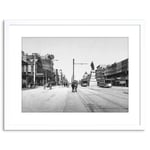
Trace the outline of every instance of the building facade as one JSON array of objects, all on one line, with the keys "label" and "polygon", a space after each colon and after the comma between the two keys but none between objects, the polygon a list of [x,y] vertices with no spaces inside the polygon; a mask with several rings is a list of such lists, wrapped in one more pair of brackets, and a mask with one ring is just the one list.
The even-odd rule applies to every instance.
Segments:
[{"label": "building facade", "polygon": [[49,55],[41,56],[40,55],[36,53],[32,53],[32,55],[25,54],[22,50],[22,88],[33,87],[37,85],[43,85],[49,81],[55,81],[55,75],[53,67],[53,61],[54,57],[53,55]]},{"label": "building facade", "polygon": [[102,75],[105,79],[110,79],[112,81],[112,85],[117,86],[128,86],[128,59],[126,59],[119,62],[115,63],[114,63],[110,65],[108,65],[104,68],[100,66],[98,66],[96,71],[96,75],[97,83],[101,77],[102,79]]}]

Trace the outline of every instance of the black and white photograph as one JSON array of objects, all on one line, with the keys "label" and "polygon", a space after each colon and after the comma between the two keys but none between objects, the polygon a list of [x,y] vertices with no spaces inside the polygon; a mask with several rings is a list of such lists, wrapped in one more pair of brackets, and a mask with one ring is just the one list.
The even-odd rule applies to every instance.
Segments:
[{"label": "black and white photograph", "polygon": [[111,113],[115,112],[122,113],[129,113],[129,88],[128,90],[129,82],[129,78],[128,76],[129,72],[128,65],[129,59],[128,55],[129,51],[129,37],[22,37],[21,42],[22,47],[21,51],[22,55],[21,61],[22,61],[22,75],[21,79],[22,93],[22,112],[49,112],[73,112],[75,113],[80,112],[89,113],[87,112],[104,113]]},{"label": "black and white photograph", "polygon": [[28,21],[6,21],[5,24],[5,129],[10,130],[133,130],[139,130],[143,129],[143,110],[140,90],[141,84],[141,65],[141,53],[143,41],[143,23],[135,21],[100,21],[102,20],[88,21],[84,20],[78,21],[50,20],[40,21],[36,20]]},{"label": "black and white photograph", "polygon": [[103,1],[95,0],[80,0],[74,1],[66,0],[24,1],[12,0],[14,1],[3,0],[0,2],[1,34],[1,96],[1,118],[0,149],[5,150],[90,150],[149,150],[150,146],[149,142],[150,136],[150,96],[149,92],[150,86],[149,80],[150,74],[149,63],[150,65],[150,9],[149,1],[145,0],[131,1],[107,0]]}]

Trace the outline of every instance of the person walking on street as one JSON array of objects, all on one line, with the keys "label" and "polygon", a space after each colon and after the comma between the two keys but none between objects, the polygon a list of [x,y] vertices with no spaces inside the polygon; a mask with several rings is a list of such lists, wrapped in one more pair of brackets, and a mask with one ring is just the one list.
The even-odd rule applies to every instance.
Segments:
[{"label": "person walking on street", "polygon": [[52,88],[52,82],[50,80],[48,86],[51,91]]}]

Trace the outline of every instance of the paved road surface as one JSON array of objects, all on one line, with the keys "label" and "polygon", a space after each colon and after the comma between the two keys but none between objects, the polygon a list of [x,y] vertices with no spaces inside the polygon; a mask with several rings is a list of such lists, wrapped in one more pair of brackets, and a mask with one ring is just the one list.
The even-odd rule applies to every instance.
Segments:
[{"label": "paved road surface", "polygon": [[128,112],[128,88],[120,87],[105,88],[95,87],[78,87],[78,92],[72,93],[71,88],[70,88],[58,86],[53,88],[52,90],[47,89],[45,91],[42,86],[35,89],[23,90],[22,95],[22,111],[25,112]]}]

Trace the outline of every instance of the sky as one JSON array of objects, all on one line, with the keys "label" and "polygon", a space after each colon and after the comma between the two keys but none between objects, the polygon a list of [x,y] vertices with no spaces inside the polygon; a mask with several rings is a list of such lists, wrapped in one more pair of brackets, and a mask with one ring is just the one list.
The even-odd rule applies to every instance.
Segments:
[{"label": "sky", "polygon": [[118,62],[127,58],[128,58],[128,38],[126,37],[23,37],[22,40],[22,50],[26,53],[30,54],[34,53],[38,53],[42,56],[46,55],[47,54],[53,54],[55,57],[54,64],[54,68],[57,69],[62,69],[63,74],[66,76],[69,81],[70,81],[73,73],[73,58],[75,59],[75,63],[88,63],[85,65],[75,64],[75,80],[79,80],[84,76],[82,75],[86,72],[90,73],[91,69],[90,65],[93,60],[95,68],[99,65],[106,65],[111,64],[115,62]]}]

